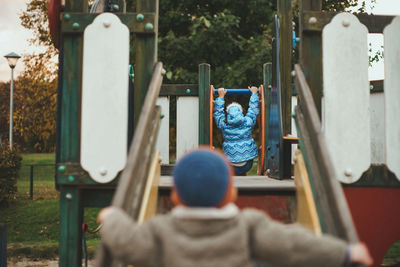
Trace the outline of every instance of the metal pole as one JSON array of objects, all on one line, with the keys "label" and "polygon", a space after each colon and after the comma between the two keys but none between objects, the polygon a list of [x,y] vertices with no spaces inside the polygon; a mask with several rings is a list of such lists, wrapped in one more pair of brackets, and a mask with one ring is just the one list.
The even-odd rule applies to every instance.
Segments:
[{"label": "metal pole", "polygon": [[13,126],[13,90],[14,92],[13,72],[14,68],[11,68],[11,80],[10,97],[10,118],[9,135],[9,146],[11,151],[13,147],[13,130],[12,132]]}]

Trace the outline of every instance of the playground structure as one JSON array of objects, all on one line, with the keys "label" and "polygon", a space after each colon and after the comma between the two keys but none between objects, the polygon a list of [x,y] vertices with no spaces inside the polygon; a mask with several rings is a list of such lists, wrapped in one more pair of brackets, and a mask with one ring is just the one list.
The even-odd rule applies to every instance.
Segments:
[{"label": "playground structure", "polygon": [[[258,176],[235,179],[239,191],[239,207],[252,206],[268,211],[274,218],[290,223],[296,219],[317,233],[328,233],[352,242],[361,239],[368,244],[377,267],[390,245],[400,237],[400,217],[396,205],[400,200],[400,125],[395,119],[400,113],[398,104],[400,84],[400,39],[395,33],[400,32],[400,17],[340,14],[321,11],[321,0],[300,0],[300,62],[294,68],[299,101],[294,113],[300,150],[296,152],[294,170],[297,189],[297,209],[294,182],[288,178],[291,174],[291,146],[294,142],[292,124],[292,32],[291,1],[278,0],[274,27],[275,31],[273,63],[264,65],[262,125],[265,145],[260,147],[265,155]],[[164,212],[172,207],[168,198],[171,182],[168,172],[169,130],[169,95],[177,96],[177,159],[188,149],[202,145],[211,145],[212,117],[210,113],[212,107],[211,74],[209,64],[199,64],[199,83],[195,85],[162,85],[162,64],[157,62],[158,0],[137,1],[136,13],[89,14],[86,0],[66,0],[63,12],[59,15],[61,1],[50,1],[50,26],[60,52],[57,170],[56,182],[60,192],[60,266],[81,266],[83,207],[103,207],[110,204],[123,208],[135,219],[142,221],[157,212]],[[374,33],[379,32],[385,35],[385,59],[386,76],[384,82],[368,82],[367,32]],[[135,34],[135,66],[135,80],[132,87],[128,80],[129,34]],[[96,260],[97,266],[115,266],[106,248],[101,245]],[[113,9],[124,4],[114,0],[112,4]],[[161,160],[156,148],[160,150]]]}]

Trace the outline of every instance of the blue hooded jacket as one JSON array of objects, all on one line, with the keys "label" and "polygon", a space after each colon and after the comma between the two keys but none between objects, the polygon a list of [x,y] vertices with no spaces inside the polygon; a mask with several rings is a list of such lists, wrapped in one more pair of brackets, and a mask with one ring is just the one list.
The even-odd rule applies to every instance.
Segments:
[{"label": "blue hooded jacket", "polygon": [[227,117],[225,121],[224,103],[225,104],[224,98],[218,97],[214,102],[214,118],[218,127],[222,132],[224,140],[223,146],[223,150],[225,154],[232,163],[244,162],[256,158],[258,155],[258,150],[254,140],[252,137],[252,127],[255,125],[257,116],[259,112],[259,102],[258,93],[252,93],[249,103],[249,108],[245,117],[243,115],[241,109],[236,106],[231,106],[227,111]]}]

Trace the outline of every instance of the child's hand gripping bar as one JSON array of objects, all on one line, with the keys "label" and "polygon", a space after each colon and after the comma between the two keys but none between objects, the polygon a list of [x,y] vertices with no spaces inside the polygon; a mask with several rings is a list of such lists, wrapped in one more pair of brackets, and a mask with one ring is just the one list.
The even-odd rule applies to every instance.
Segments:
[{"label": "child's hand gripping bar", "polygon": [[[252,92],[248,89],[226,89],[227,91],[226,95],[250,95],[251,93]],[[214,94],[218,94],[218,89],[214,89]]]}]

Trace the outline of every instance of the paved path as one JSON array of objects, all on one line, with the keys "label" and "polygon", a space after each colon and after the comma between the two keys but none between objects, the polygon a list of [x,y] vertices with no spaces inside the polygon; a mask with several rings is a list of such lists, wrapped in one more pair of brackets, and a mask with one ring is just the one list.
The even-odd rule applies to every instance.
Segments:
[{"label": "paved path", "polygon": [[[50,260],[41,260],[35,261],[30,259],[24,258],[15,258],[7,260],[7,267],[58,267],[59,265],[58,259]],[[88,263],[88,267],[93,267],[94,265],[94,261],[89,261]],[[82,266],[84,266],[83,263]]]}]

